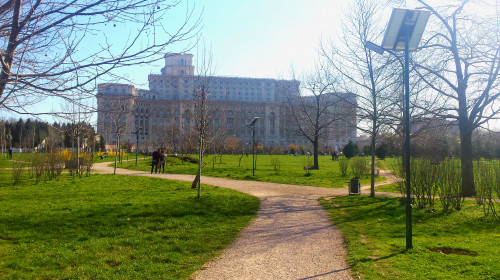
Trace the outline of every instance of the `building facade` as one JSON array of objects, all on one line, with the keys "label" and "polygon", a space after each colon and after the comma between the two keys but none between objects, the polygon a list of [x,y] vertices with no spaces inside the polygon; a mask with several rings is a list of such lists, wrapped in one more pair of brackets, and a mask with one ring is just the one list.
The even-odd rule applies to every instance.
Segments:
[{"label": "building facade", "polygon": [[[287,94],[299,94],[299,81],[254,78],[222,77],[213,76],[201,77],[194,74],[194,68],[192,62],[193,54],[166,54],[165,65],[160,74],[152,74],[148,76],[149,90],[135,88],[133,85],[107,83],[98,85],[97,101],[98,109],[98,133],[102,135],[110,149],[117,143],[119,136],[121,143],[126,142],[135,145],[138,140],[139,150],[149,150],[164,146],[171,151],[175,151],[191,143],[195,123],[192,117],[196,114],[193,93],[200,83],[207,85],[207,99],[212,128],[217,131],[217,138],[221,141],[228,137],[237,137],[244,145],[252,142],[252,131],[246,126],[256,117],[260,117],[255,126],[256,143],[266,147],[296,145],[309,145],[305,139],[294,134],[292,129],[293,121],[290,117],[290,108],[287,98]],[[333,131],[329,134],[337,139],[329,139],[328,145],[356,139],[356,129],[340,125],[337,132]]]}]

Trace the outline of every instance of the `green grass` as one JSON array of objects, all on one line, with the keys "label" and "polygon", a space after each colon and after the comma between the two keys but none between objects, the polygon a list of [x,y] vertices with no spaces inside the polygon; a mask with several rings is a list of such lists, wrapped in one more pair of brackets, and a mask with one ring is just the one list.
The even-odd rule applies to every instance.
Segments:
[{"label": "green grass", "polygon": [[[498,243],[500,242],[500,223],[484,219],[482,210],[473,202],[466,202],[463,210],[447,215],[434,212],[414,209],[413,214],[413,250],[405,251],[405,214],[404,206],[399,205],[398,198],[380,197],[371,198],[366,196],[349,196],[336,198],[329,201],[321,200],[322,205],[329,211],[333,223],[342,231],[347,248],[348,263],[352,268],[353,274],[364,279],[500,279],[500,267]],[[440,248],[433,252],[431,248]]]},{"label": "green grass", "polygon": [[[311,170],[310,175],[306,177],[306,173],[304,169],[306,156],[300,156],[296,157],[287,155],[257,155],[257,168],[255,172],[255,178],[252,174],[252,156],[244,156],[239,167],[237,155],[222,155],[222,162],[218,156],[215,164],[212,164],[212,154],[203,158],[207,165],[202,169],[202,174],[206,176],[222,177],[240,180],[248,180],[290,184],[317,186],[339,188],[347,186],[352,175],[342,176],[340,173],[337,161],[332,162],[330,156],[319,156],[319,170]],[[166,165],[166,172],[177,174],[196,174],[197,168],[197,164],[193,164],[185,161],[183,165],[179,158],[168,157],[168,161]],[[137,169],[135,166],[135,160],[124,162],[117,167],[146,171],[151,171],[151,162],[149,158],[145,160],[139,158]],[[275,170],[271,160],[276,158],[280,161],[280,167],[278,171]],[[361,184],[368,184],[370,180],[369,176],[364,176],[361,180]],[[375,181],[380,181],[385,180],[385,178],[379,177]]]},{"label": "green grass", "polygon": [[[102,159],[101,160],[100,156],[96,156],[94,157],[94,161],[95,163],[106,162],[113,162],[113,164],[115,160],[115,156],[111,155],[113,156],[108,156]],[[133,160],[135,165],[135,153],[129,153],[125,156],[122,156],[122,161]],[[148,159],[151,157],[140,154],[138,154],[138,160],[143,160],[147,158]],[[120,157],[117,157],[117,162],[121,161],[120,160]]]},{"label": "green grass", "polygon": [[399,193],[398,188],[397,190],[398,183],[395,183],[391,184],[381,185],[377,187],[376,186],[376,191],[383,192]]},{"label": "green grass", "polygon": [[0,169],[0,279],[182,279],[187,277],[219,252],[238,235],[239,229],[244,228],[255,215],[260,205],[257,198],[226,189],[203,186],[201,199],[196,199],[196,191],[190,189],[190,184],[169,181],[155,178],[103,175],[94,175],[86,178],[71,180],[69,175],[62,175],[60,181],[41,182],[37,185],[25,178],[19,186],[11,187],[10,173]]},{"label": "green grass", "polygon": [[13,153],[13,155],[12,159],[7,158],[7,154],[5,154],[3,158],[1,154],[0,155],[0,168],[12,168],[13,166],[13,161],[22,162],[23,167],[24,166],[28,166],[34,154],[30,153]]},{"label": "green grass", "polygon": [[[399,193],[398,189],[397,187],[398,183],[395,183],[391,184],[381,185],[377,187],[376,186],[376,191],[381,192]],[[495,192],[492,194],[493,198],[494,199],[499,199],[498,195]],[[438,196],[438,194],[435,195]]]}]

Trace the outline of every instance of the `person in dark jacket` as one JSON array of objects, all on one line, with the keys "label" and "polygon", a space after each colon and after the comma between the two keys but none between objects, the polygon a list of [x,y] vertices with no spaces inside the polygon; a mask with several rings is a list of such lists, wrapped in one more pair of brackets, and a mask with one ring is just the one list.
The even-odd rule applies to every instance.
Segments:
[{"label": "person in dark jacket", "polygon": [[153,172],[153,168],[156,174],[158,171],[158,167],[161,156],[160,149],[154,151],[152,155],[152,162],[151,175]]},{"label": "person in dark jacket", "polygon": [[166,156],[167,156],[165,152],[165,151],[162,150],[161,152],[160,159],[160,167],[159,172],[165,173]]}]

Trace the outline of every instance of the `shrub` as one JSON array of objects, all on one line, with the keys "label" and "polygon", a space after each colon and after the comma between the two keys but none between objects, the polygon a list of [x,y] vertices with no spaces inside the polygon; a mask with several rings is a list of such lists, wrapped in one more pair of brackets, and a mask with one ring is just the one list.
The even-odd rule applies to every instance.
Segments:
[{"label": "shrub", "polygon": [[20,182],[21,176],[23,172],[23,163],[18,161],[12,161],[12,173],[13,185],[17,185]]},{"label": "shrub", "polygon": [[353,175],[359,178],[364,175],[368,173],[368,163],[367,159],[362,157],[357,156],[353,158],[352,158],[350,166],[351,166],[351,171]]},{"label": "shrub", "polygon": [[38,183],[40,182],[44,175],[47,167],[46,166],[46,154],[42,153],[35,153],[32,159],[32,174],[35,178],[35,182]]},{"label": "shrub", "polygon": [[[438,164],[434,164],[430,159],[413,159],[410,165],[411,179],[411,190],[412,196],[417,207],[422,208],[434,205],[435,194],[439,195],[443,212],[448,213],[454,210],[461,210],[464,200],[461,195],[461,178],[460,165],[458,161],[451,159],[444,160]],[[398,166],[393,168],[399,177],[404,179],[398,183],[397,187],[403,198],[406,198],[406,181],[404,167],[400,161]]]},{"label": "shrub", "polygon": [[355,156],[359,153],[359,149],[358,146],[351,141],[349,141],[349,143],[344,147],[343,152],[343,153],[346,158],[351,158]]},{"label": "shrub", "polygon": [[277,175],[280,169],[280,162],[278,158],[276,157],[271,159],[271,163],[276,173]]},{"label": "shrub", "polygon": [[414,202],[418,208],[422,209],[426,207],[434,205],[434,200],[437,190],[436,183],[439,169],[438,165],[432,164],[430,160],[426,159],[412,159],[410,167],[412,176],[411,177],[411,191],[413,195],[415,201]]},{"label": "shrub", "polygon": [[349,159],[345,157],[340,157],[339,160],[339,167],[341,175],[345,177],[347,175],[347,171],[349,166]]},{"label": "shrub", "polygon": [[438,190],[442,207],[445,213],[451,212],[452,208],[459,211],[462,207],[464,199],[461,195],[461,187],[462,183],[461,176],[460,164],[456,160],[450,159],[446,159],[439,164],[439,168],[436,181],[438,186]]},{"label": "shrub", "polygon": [[62,154],[58,153],[50,153],[46,154],[46,158],[47,157],[45,161],[46,167],[43,169],[46,169],[45,175],[45,179],[51,180],[54,179],[58,180],[63,169],[64,165],[64,158]]},{"label": "shrub", "polygon": [[64,164],[66,169],[68,169],[69,174],[72,176],[74,176],[76,172],[77,168],[77,160],[76,155],[69,160],[65,160],[65,164]]},{"label": "shrub", "polygon": [[380,166],[381,164],[377,159],[375,162],[375,177],[379,177],[381,168]]},{"label": "shrub", "polygon": [[73,157],[73,153],[70,151],[66,149],[64,150],[59,152],[58,155],[60,157],[61,157],[63,161],[70,161],[72,158]]},{"label": "shrub", "polygon": [[80,170],[80,174],[85,174],[85,176],[90,176],[91,171],[94,163],[94,154],[92,153],[83,153],[79,155],[81,155]]},{"label": "shrub", "polygon": [[396,176],[403,179],[397,182],[397,189],[400,193],[402,197],[402,201],[405,201],[406,196],[406,192],[405,173],[403,167],[402,161],[398,159],[397,161],[393,161],[391,164],[391,169],[394,170]]},{"label": "shrub", "polygon": [[305,172],[305,176],[310,176],[311,174],[311,170],[310,172],[312,165],[312,157],[309,155],[307,155],[303,157],[303,168]]},{"label": "shrub", "polygon": [[183,156],[182,155],[181,160],[186,161],[187,161],[194,164],[198,164],[198,159],[194,158],[190,156]]},{"label": "shrub", "polygon": [[498,163],[489,163],[479,162],[476,167],[474,173],[475,177],[476,193],[476,200],[478,204],[483,207],[483,211],[485,216],[489,216],[491,214],[492,218],[498,219],[498,215],[496,213],[494,197],[494,192],[496,191],[498,195],[498,188],[500,176],[500,172]]},{"label": "shrub", "polygon": [[376,146],[375,152],[376,156],[380,159],[384,160],[386,158],[388,151],[388,147],[386,143],[382,143],[382,144],[377,147]]}]

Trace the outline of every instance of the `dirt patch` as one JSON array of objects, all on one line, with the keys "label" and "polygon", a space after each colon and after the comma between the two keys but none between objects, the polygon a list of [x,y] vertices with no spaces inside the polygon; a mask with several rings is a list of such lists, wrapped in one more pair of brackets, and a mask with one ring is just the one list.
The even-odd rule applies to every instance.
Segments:
[{"label": "dirt patch", "polygon": [[445,247],[435,247],[431,248],[426,248],[431,251],[436,252],[447,255],[449,254],[462,255],[477,256],[478,254],[477,252],[466,249],[455,248]]}]

